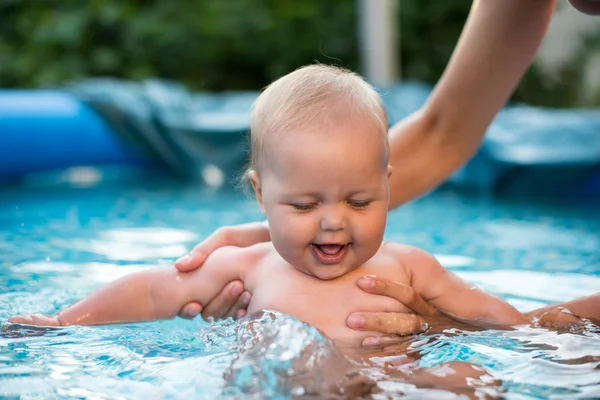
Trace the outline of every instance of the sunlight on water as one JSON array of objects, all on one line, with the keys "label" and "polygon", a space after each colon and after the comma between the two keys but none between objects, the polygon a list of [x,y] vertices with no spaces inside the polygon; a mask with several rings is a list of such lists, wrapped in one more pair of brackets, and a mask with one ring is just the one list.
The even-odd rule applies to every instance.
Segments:
[{"label": "sunlight on water", "polygon": [[457,274],[464,279],[477,285],[488,291],[503,295],[503,297],[510,297],[535,299],[544,303],[544,304],[562,302],[597,292],[600,288],[600,276],[593,276],[581,274],[556,273],[550,274],[544,272],[509,270],[496,270],[494,271],[480,272],[461,271]]},{"label": "sunlight on water", "polygon": [[[211,323],[178,319],[144,324],[23,331],[15,326],[0,335],[0,397],[118,399],[157,398],[185,399],[194,398],[283,398],[330,394],[346,395],[371,390],[374,398],[457,398],[449,391],[415,385],[408,378],[418,370],[458,360],[484,366],[502,384],[480,390],[514,399],[554,398],[571,399],[600,397],[600,331],[591,323],[580,333],[562,333],[525,327],[512,331],[467,332],[454,329],[441,334],[424,334],[410,339],[410,351],[373,358],[370,364],[345,357],[316,330],[287,315],[267,312],[240,320]],[[139,187],[101,191],[92,188],[44,194],[10,193],[0,207],[0,323],[15,314],[36,312],[53,313],[105,283],[141,269],[167,265],[221,225],[262,219],[253,202],[230,194],[216,194],[193,188],[167,186],[154,189]],[[441,263],[467,280],[507,300],[523,311],[600,291],[599,223],[596,208],[567,208],[529,203],[509,204],[436,194],[390,214],[386,238],[415,245],[436,254]]]}]

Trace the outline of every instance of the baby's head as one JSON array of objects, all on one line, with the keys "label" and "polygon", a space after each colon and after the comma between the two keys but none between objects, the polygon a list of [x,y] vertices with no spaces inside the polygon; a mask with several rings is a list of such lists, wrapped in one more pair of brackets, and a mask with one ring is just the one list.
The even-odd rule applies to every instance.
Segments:
[{"label": "baby's head", "polygon": [[389,176],[391,172],[388,161],[387,119],[379,96],[372,87],[356,74],[340,68],[321,65],[313,65],[301,68],[279,79],[266,88],[254,104],[251,117],[251,167],[248,173],[261,208],[268,219],[273,243],[280,255],[298,270],[322,279],[336,278],[362,265],[376,253],[382,242],[389,200]]}]

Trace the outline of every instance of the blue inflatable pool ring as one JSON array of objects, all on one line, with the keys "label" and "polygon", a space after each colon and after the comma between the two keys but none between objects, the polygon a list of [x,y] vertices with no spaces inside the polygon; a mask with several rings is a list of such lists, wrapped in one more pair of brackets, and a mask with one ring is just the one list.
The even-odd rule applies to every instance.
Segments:
[{"label": "blue inflatable pool ring", "polygon": [[[215,166],[229,180],[238,174],[247,159],[250,108],[259,92],[194,93],[175,83],[161,80],[134,82],[108,78],[97,78],[74,83],[54,90],[0,90],[0,178],[25,175],[32,172],[86,165],[155,165],[180,177],[200,180],[207,166]],[[510,105],[501,111],[488,130],[480,150],[462,169],[449,178],[448,183],[464,188],[497,192],[514,187],[535,192],[543,187],[559,187],[564,184],[573,186],[586,179],[593,183],[588,188],[598,187],[600,172],[600,110],[556,110],[524,105]],[[431,94],[431,86],[416,82],[404,82],[380,91],[391,125],[419,109]]]},{"label": "blue inflatable pool ring", "polygon": [[62,91],[53,91],[1,90],[0,96],[0,176],[16,176],[33,172],[84,165],[129,164],[137,164],[148,162],[148,158],[132,145],[121,139],[99,114],[72,94]]},{"label": "blue inflatable pool ring", "polygon": [[247,157],[247,136],[250,106],[258,94],[254,92],[227,94],[193,94],[179,85],[169,82],[154,80],[131,82],[107,78],[85,80],[56,90],[0,90],[0,140],[6,144],[0,149],[0,178],[21,176],[33,172],[79,166],[124,165],[151,165],[160,167],[176,176],[191,179],[200,179],[206,166],[213,166],[222,171],[225,176],[232,177],[242,168]]}]

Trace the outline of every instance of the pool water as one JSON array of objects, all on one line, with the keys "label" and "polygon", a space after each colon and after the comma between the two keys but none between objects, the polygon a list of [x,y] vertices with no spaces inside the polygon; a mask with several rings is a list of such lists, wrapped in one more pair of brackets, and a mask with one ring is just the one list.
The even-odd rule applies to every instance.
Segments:
[{"label": "pool water", "polygon": [[[61,186],[4,188],[0,202],[0,324],[12,315],[32,312],[53,313],[101,285],[133,271],[159,265],[168,265],[219,226],[257,220],[262,218],[253,201],[229,191],[218,191],[159,179],[153,182],[111,183],[88,187]],[[0,398],[76,398],[80,399],[165,398],[289,398],[292,393],[301,394],[303,389],[281,386],[281,375],[289,372],[294,360],[306,346],[326,353],[334,350],[315,330],[282,314],[272,324],[264,324],[270,338],[262,350],[241,354],[239,348],[256,342],[246,336],[249,321],[210,323],[177,319],[143,324],[95,327],[71,327],[30,335],[0,334]],[[552,201],[541,199],[503,200],[438,191],[391,213],[385,238],[418,246],[435,254],[446,267],[524,311],[600,291],[600,207],[597,202]],[[413,352],[421,355],[420,365],[431,366],[458,359],[484,366],[503,382],[504,397],[516,399],[552,398],[567,399],[600,397],[600,333],[592,324],[582,333],[563,333],[525,328],[513,331],[456,332],[446,335],[422,335],[414,339]],[[445,398],[451,394],[428,389],[419,389],[390,378],[379,383],[380,399],[402,394],[408,398]]]}]

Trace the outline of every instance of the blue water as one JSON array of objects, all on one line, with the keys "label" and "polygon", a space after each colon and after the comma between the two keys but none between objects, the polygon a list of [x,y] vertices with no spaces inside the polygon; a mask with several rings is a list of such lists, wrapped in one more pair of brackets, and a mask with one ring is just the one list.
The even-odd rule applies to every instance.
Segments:
[{"label": "blue water", "polygon": [[[138,269],[169,264],[219,226],[261,219],[254,202],[232,192],[221,192],[156,179],[157,181],[77,187],[69,185],[3,188],[0,203],[0,323],[13,314],[36,312],[53,313],[106,282]],[[274,323],[263,324],[260,344],[248,334],[250,321],[209,324],[200,320],[186,321],[180,319],[144,324],[98,327],[72,327],[25,337],[0,336],[0,398],[253,398],[285,398],[309,389],[282,385],[283,376],[300,367],[292,362],[307,348],[328,355],[336,350],[314,330],[287,316],[279,316]],[[386,234],[387,239],[413,244],[434,253],[445,266],[490,292],[501,296],[523,311],[600,291],[600,206],[591,202],[562,202],[539,199],[502,200],[437,192],[391,213]],[[563,333],[526,328],[515,331],[452,332],[447,335],[422,335],[414,339],[412,353],[421,355],[420,366],[430,366],[458,359],[485,366],[501,383],[507,399],[555,398],[559,399],[600,397],[600,335],[591,324],[582,334]],[[379,396],[403,394],[409,398],[443,398],[440,391],[416,388],[397,380],[379,376]],[[324,372],[314,369],[315,376]]]}]

